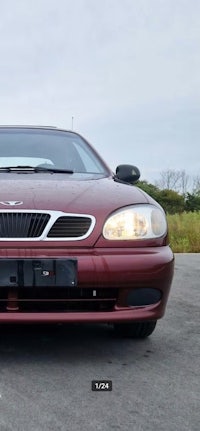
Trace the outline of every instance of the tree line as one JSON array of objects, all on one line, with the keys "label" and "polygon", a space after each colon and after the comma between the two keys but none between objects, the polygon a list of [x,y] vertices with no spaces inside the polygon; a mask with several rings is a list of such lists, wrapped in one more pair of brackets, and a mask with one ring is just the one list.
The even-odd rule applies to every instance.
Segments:
[{"label": "tree line", "polygon": [[145,180],[138,181],[137,186],[146,192],[151,196],[163,207],[166,212],[170,214],[181,213],[185,211],[188,212],[200,211],[200,176],[197,176],[191,179],[187,173],[183,170],[165,170],[160,173],[160,179],[153,184],[152,184]]}]

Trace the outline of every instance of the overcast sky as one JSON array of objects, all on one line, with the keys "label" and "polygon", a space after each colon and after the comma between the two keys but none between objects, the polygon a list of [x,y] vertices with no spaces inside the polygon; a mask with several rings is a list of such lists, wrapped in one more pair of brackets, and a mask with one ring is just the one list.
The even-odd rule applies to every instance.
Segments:
[{"label": "overcast sky", "polygon": [[74,129],[84,135],[98,150],[113,170],[120,163],[133,163],[141,169],[141,178],[152,182],[159,177],[159,172],[168,169],[185,169],[189,174],[200,175],[200,0],[16,0],[0,0],[0,124],[34,124],[53,125],[71,129],[73,115],[74,119]]}]

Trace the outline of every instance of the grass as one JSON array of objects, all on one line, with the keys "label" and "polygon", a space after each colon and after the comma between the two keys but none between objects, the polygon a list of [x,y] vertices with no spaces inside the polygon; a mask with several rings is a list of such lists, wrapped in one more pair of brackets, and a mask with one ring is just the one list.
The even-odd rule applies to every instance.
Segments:
[{"label": "grass", "polygon": [[195,212],[184,212],[180,214],[168,215],[167,216],[169,231],[170,245],[173,251],[177,253],[200,253],[200,210]]}]

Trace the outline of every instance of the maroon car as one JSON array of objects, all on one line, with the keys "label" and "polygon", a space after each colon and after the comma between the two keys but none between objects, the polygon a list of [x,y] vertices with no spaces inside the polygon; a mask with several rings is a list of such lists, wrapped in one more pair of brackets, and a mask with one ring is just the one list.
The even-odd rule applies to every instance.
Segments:
[{"label": "maroon car", "polygon": [[48,127],[18,126],[0,126],[0,133],[0,323],[67,322],[103,322],[112,323],[117,333],[127,336],[138,337],[145,337],[153,333],[157,320],[164,315],[173,275],[174,258],[168,242],[166,217],[162,208],[150,196],[132,184],[140,177],[139,171],[136,167],[128,165],[119,165],[114,174],[97,153],[82,136],[71,131]]}]

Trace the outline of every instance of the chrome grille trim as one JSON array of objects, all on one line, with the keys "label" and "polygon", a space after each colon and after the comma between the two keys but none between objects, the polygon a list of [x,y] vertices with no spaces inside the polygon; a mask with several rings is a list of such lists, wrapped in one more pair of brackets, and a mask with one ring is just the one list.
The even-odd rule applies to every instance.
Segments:
[{"label": "chrome grille trim", "polygon": [[[4,241],[8,242],[9,241],[64,241],[78,241],[83,240],[90,236],[94,228],[96,221],[95,217],[87,214],[67,213],[61,211],[45,210],[34,210],[30,209],[28,210],[24,209],[20,210],[14,210],[11,209],[7,210],[0,210],[0,220],[4,218],[2,215],[4,214],[8,214],[8,217],[12,218],[12,214],[22,214],[22,220],[23,218],[23,214],[33,214],[43,215],[49,216],[49,220],[48,220],[44,229],[40,236],[34,237],[0,237],[0,242]],[[86,233],[83,235],[72,237],[71,236],[67,237],[48,237],[49,232],[55,223],[58,219],[63,217],[76,218],[88,218],[90,221],[90,226]]]}]

